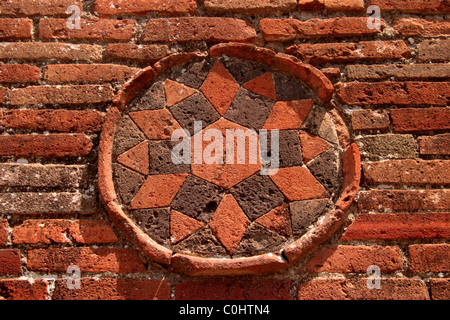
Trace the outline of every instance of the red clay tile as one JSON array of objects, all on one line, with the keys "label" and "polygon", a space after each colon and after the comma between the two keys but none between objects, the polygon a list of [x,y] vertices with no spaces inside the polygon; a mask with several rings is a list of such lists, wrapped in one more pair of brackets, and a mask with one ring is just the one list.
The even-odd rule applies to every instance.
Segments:
[{"label": "red clay tile", "polygon": [[291,218],[289,210],[289,204],[284,204],[274,209],[265,215],[257,219],[256,222],[262,225],[267,228],[287,237],[289,237],[292,233],[291,222]]},{"label": "red clay tile", "polygon": [[171,139],[171,136],[174,131],[181,128],[181,127],[168,110],[164,109],[158,110],[149,110],[133,112],[130,113],[130,116],[136,124],[142,131],[146,135],[148,139],[153,140],[166,140]]},{"label": "red clay tile", "polygon": [[[256,133],[246,128],[224,119],[221,119],[194,136],[192,140],[191,155],[192,164],[191,168],[192,174],[204,179],[227,189],[233,186],[260,170],[261,166],[259,152],[259,140]],[[223,164],[216,163],[210,164],[206,164],[203,157],[201,165],[194,155],[198,153],[195,147],[195,141],[198,141],[206,131],[212,129],[218,130],[222,133],[223,143]],[[235,137],[233,145],[235,150],[234,155],[233,164],[227,163],[226,155],[227,135],[227,130],[244,130],[244,134],[248,132],[255,142],[254,147],[250,148],[249,141],[245,145],[245,159],[241,159],[243,164],[238,163],[238,154],[239,140]],[[202,155],[210,154],[209,146],[214,142],[204,142],[202,146]],[[252,153],[255,152],[255,158],[256,162],[253,164],[250,163]]]},{"label": "red clay tile", "polygon": [[166,95],[167,107],[171,107],[187,98],[196,92],[198,92],[194,89],[186,86],[177,82],[168,79],[164,81],[164,87]]},{"label": "red clay tile", "polygon": [[314,136],[300,130],[300,139],[302,150],[303,162],[306,163],[322,153],[328,150],[332,147],[329,143],[320,137]]},{"label": "red clay tile", "polygon": [[327,198],[329,195],[325,189],[308,170],[306,167],[289,167],[287,168],[280,168],[276,174],[270,176],[270,177],[280,190],[288,199],[290,201]]},{"label": "red clay tile", "polygon": [[127,167],[145,175],[149,175],[149,155],[148,142],[144,141],[121,155],[117,158],[117,162]]},{"label": "red clay tile", "polygon": [[189,174],[173,174],[171,175],[156,175],[148,176],[146,180],[131,203],[129,210],[156,208],[169,206]]},{"label": "red clay tile", "polygon": [[191,235],[196,231],[203,227],[206,224],[181,213],[172,209],[170,217],[170,228],[171,244],[175,244]]},{"label": "red clay tile", "polygon": [[273,100],[277,100],[276,92],[274,83],[271,72],[268,72],[244,84],[243,87],[248,90],[252,92],[263,96]]},{"label": "red clay tile", "polygon": [[239,88],[239,85],[234,79],[228,71],[220,62],[216,62],[212,68],[205,81],[201,88],[201,90],[205,96],[219,113],[222,117],[226,112],[230,106]]},{"label": "red clay tile", "polygon": [[314,103],[312,100],[298,100],[294,101],[280,101],[275,104],[264,125],[262,129],[277,129],[282,130],[295,129],[299,129],[305,120]]},{"label": "red clay tile", "polygon": [[219,240],[231,255],[233,254],[242,238],[250,222],[232,195],[229,194],[224,196],[215,213],[210,220],[209,225]]}]

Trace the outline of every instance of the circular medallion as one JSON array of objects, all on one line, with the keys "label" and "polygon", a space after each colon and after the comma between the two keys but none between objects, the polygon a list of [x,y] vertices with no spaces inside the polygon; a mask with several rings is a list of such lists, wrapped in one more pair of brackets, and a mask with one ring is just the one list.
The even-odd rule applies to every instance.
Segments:
[{"label": "circular medallion", "polygon": [[229,45],[214,46],[208,55],[194,54],[173,55],[144,70],[124,86],[115,99],[115,106],[110,110],[101,137],[99,163],[99,180],[102,197],[115,224],[152,260],[181,272],[193,275],[263,273],[277,271],[296,261],[327,238],[344,220],[343,212],[352,201],[359,184],[360,159],[356,146],[348,144],[348,131],[342,129],[344,122],[327,103],[332,93],[332,85],[320,71],[293,58],[249,45]]}]

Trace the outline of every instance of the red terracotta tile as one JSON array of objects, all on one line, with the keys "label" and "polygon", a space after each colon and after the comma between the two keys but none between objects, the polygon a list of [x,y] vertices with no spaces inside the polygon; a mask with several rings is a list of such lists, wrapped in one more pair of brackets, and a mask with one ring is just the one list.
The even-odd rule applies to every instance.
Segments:
[{"label": "red terracotta tile", "polygon": [[170,227],[171,243],[173,244],[177,243],[186,238],[199,229],[203,227],[206,224],[181,213],[172,209],[170,220]]},{"label": "red terracotta tile", "polygon": [[[193,174],[208,181],[228,189],[260,170],[261,166],[259,152],[259,142],[258,135],[253,131],[224,119],[221,119],[194,136],[192,140],[191,151],[191,158],[192,164],[191,169]],[[223,164],[216,163],[210,164],[206,164],[203,157],[201,163],[196,157],[199,153],[195,147],[195,143],[200,140],[203,134],[210,129],[214,129],[218,130],[222,133],[223,145]],[[244,130],[245,133],[249,132],[250,137],[254,137],[253,141],[255,141],[254,147],[250,148],[250,139],[246,139],[245,150],[245,159],[241,158],[242,164],[238,163],[237,155],[240,154],[239,149],[239,139],[235,138],[233,145],[235,150],[234,155],[233,164],[227,163],[226,153],[227,145],[227,130]],[[214,142],[204,142],[202,146],[202,155],[210,154],[209,146]],[[255,158],[256,162],[253,164],[250,163],[252,153],[255,152]]]},{"label": "red terracotta tile", "polygon": [[280,168],[276,174],[270,176],[270,177],[280,190],[288,199],[290,201],[294,201],[326,198],[330,196],[325,189],[308,170],[306,167],[289,167],[287,168]]},{"label": "red terracotta tile", "polygon": [[196,92],[198,92],[194,89],[186,86],[176,82],[169,79],[168,79],[164,81],[164,87],[166,95],[167,107],[171,107],[187,98]]},{"label": "red terracotta tile", "polygon": [[201,88],[201,90],[205,96],[219,113],[222,117],[226,112],[230,106],[239,88],[239,85],[227,70],[220,62],[216,62],[212,68],[205,81]]},{"label": "red terracotta tile", "polygon": [[219,240],[231,255],[233,254],[242,238],[250,222],[232,195],[229,194],[224,196],[217,209],[210,221],[209,225]]},{"label": "red terracotta tile", "polygon": [[117,158],[117,162],[127,167],[145,175],[149,175],[149,155],[148,142],[144,141],[121,155]]},{"label": "red terracotta tile", "polygon": [[265,215],[257,219],[256,222],[262,225],[267,228],[287,237],[289,237],[292,233],[291,222],[291,218],[289,210],[289,204],[284,204],[274,209]]},{"label": "red terracotta tile", "polygon": [[326,151],[332,147],[329,143],[320,137],[314,136],[300,130],[300,139],[302,150],[303,162],[306,163],[322,153]]},{"label": "red terracotta tile", "polygon": [[268,72],[244,84],[243,87],[248,90],[252,92],[263,96],[273,100],[277,100],[274,82],[272,76],[273,75],[269,72]]},{"label": "red terracotta tile", "polygon": [[262,129],[277,129],[282,130],[295,129],[299,129],[305,120],[314,103],[312,100],[298,100],[294,101],[280,101],[275,104],[264,125]]},{"label": "red terracotta tile", "polygon": [[142,131],[146,135],[148,139],[153,140],[166,140],[171,139],[172,133],[176,130],[181,129],[181,127],[168,110],[164,109],[158,110],[149,110],[133,112],[130,113],[130,116],[136,124]]},{"label": "red terracotta tile", "polygon": [[156,175],[148,176],[146,180],[131,203],[129,210],[156,208],[169,206],[189,174],[174,174],[172,175]]}]

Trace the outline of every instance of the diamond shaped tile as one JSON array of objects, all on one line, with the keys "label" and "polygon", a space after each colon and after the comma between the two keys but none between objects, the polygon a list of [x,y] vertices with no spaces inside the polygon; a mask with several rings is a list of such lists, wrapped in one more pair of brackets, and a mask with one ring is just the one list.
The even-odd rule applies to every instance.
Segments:
[{"label": "diamond shaped tile", "polygon": [[214,233],[227,250],[230,255],[232,255],[239,244],[250,222],[232,195],[229,194],[224,196],[216,211],[210,221],[209,225]]},{"label": "diamond shaped tile", "polygon": [[201,88],[201,90],[205,96],[219,113],[222,117],[226,112],[230,106],[239,88],[239,85],[234,79],[228,71],[220,62],[216,62],[207,77]]}]

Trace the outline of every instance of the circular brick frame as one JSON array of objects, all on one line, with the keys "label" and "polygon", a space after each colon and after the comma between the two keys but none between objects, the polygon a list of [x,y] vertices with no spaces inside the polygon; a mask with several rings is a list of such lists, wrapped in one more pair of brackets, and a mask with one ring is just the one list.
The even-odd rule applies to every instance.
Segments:
[{"label": "circular brick frame", "polygon": [[113,155],[114,139],[121,117],[121,111],[126,110],[127,104],[133,100],[140,92],[154,81],[158,75],[176,66],[211,57],[227,56],[245,60],[252,60],[278,71],[289,74],[299,79],[313,90],[322,103],[330,108],[330,101],[334,91],[334,87],[327,77],[317,69],[289,55],[279,54],[267,49],[248,44],[229,43],[213,46],[208,53],[185,53],[173,54],[142,70],[123,86],[114,98],[113,105],[108,112],[101,133],[99,149],[99,189],[101,197],[115,226],[150,259],[175,271],[192,276],[209,275],[261,274],[283,270],[300,259],[323,242],[343,224],[345,218],[344,211],[348,209],[356,194],[360,183],[361,162],[359,151],[355,143],[350,144],[350,136],[343,120],[334,109],[331,113],[335,125],[340,125],[337,131],[340,147],[345,150],[341,159],[342,169],[342,181],[340,195],[335,203],[335,209],[330,211],[316,222],[313,227],[298,239],[276,252],[247,257],[229,259],[207,258],[174,252],[158,243],[135,224],[122,208],[115,189],[113,175]]}]

